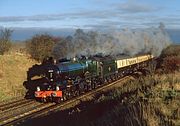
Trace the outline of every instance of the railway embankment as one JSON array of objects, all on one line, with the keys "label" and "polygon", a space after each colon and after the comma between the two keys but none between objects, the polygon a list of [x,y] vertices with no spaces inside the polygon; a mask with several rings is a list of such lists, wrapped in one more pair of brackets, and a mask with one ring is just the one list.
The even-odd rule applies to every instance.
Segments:
[{"label": "railway embankment", "polygon": [[14,98],[15,97],[23,97],[25,94],[26,90],[23,86],[23,83],[26,79],[27,73],[26,73],[29,67],[30,68],[33,64],[37,63],[37,62],[31,59],[28,55],[20,53],[19,53],[14,52],[3,55],[0,55],[0,101],[9,100]]}]

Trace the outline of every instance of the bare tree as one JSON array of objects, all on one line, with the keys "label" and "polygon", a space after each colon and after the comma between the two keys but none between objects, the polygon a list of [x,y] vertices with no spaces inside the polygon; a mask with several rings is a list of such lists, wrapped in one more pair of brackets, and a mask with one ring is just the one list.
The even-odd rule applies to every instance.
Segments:
[{"label": "bare tree", "polygon": [[4,53],[9,51],[11,47],[12,43],[11,45],[11,41],[10,38],[13,31],[9,29],[5,28],[6,29],[1,29],[0,32],[0,55],[3,55]]}]

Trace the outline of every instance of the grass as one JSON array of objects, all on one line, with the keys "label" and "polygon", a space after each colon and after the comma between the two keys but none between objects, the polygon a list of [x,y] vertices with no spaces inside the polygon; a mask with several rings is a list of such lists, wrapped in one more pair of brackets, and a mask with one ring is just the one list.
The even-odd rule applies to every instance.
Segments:
[{"label": "grass", "polygon": [[31,66],[36,63],[35,61],[31,59],[26,55],[21,53],[15,52],[11,52],[9,53],[4,55],[0,55],[0,92],[0,101],[6,100],[10,99],[14,97],[23,96],[25,93],[25,88],[23,87],[23,83],[26,79],[26,72],[30,66],[31,68]]}]

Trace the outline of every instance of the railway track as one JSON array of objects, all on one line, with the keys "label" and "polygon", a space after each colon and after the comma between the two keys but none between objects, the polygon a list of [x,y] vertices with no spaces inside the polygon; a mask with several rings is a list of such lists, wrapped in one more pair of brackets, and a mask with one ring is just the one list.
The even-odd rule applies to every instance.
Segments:
[{"label": "railway track", "polygon": [[19,119],[17,118],[25,116],[31,112],[35,111],[36,109],[36,111],[41,109],[46,108],[52,105],[54,103],[44,104],[43,103],[34,105],[32,106],[34,107],[30,107],[20,111],[14,112],[16,113],[13,112],[5,115],[1,117],[0,118],[0,125],[5,125],[6,123],[11,121],[14,120]]},{"label": "railway track", "polygon": [[12,104],[16,102],[21,102],[21,101],[25,99],[23,98],[18,98],[20,99],[14,98],[16,99],[11,99],[8,101],[4,101],[0,102],[0,109],[4,107],[2,106],[5,106],[9,104]]},{"label": "railway track", "polygon": [[11,108],[3,109],[5,110],[0,111],[0,115],[4,115],[2,114],[6,113],[4,114],[11,113],[14,111],[19,110],[19,111],[27,107],[33,105],[31,104],[36,104],[36,101],[31,100],[31,101],[26,102],[22,104],[17,105],[19,106],[14,106]]},{"label": "railway track", "polygon": [[22,99],[24,99],[24,97],[19,97],[21,96],[17,97],[12,97],[12,98],[0,101],[0,106],[6,103],[12,102]]},{"label": "railway track", "polygon": [[65,101],[59,104],[52,103],[44,104],[40,104],[40,105],[23,112],[16,114],[9,115],[3,118],[0,118],[0,125],[8,125],[19,124],[24,121],[30,119],[45,115],[45,114],[61,110],[75,103],[79,103],[82,100],[92,96],[110,87],[114,86],[118,84],[126,79],[130,78],[131,77],[127,76],[123,78],[113,82],[112,83],[101,86],[93,90],[79,96],[75,97],[70,100]]},{"label": "railway track", "polygon": [[0,112],[6,111],[10,109],[11,111],[13,108],[17,108],[18,107],[32,102],[32,100],[24,99],[19,99],[19,100],[6,103],[7,104],[0,105]]}]

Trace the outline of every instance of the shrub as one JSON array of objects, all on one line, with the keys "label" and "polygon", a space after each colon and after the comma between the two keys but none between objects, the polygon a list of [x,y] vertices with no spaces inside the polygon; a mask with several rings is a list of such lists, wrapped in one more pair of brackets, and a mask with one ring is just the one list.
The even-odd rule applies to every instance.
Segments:
[{"label": "shrub", "polygon": [[12,32],[12,30],[8,29],[4,28],[6,29],[2,29],[0,32],[0,55],[3,55],[4,53],[9,51],[11,47],[11,43],[10,39]]},{"label": "shrub", "polygon": [[177,70],[177,72],[180,68],[180,46],[178,45],[172,45],[163,50],[161,55],[160,56],[158,60],[158,65],[157,65],[158,67],[156,68],[160,68],[165,72],[172,72]]},{"label": "shrub", "polygon": [[162,66],[164,69],[165,70],[168,72],[172,72],[176,70],[179,70],[180,66],[180,58],[179,58],[176,56],[170,56],[172,57],[167,57],[163,59],[163,63]]},{"label": "shrub", "polygon": [[180,46],[178,45],[171,45],[167,47],[167,48],[162,51],[161,56],[163,58],[169,56],[178,56],[179,55],[180,57]]}]

